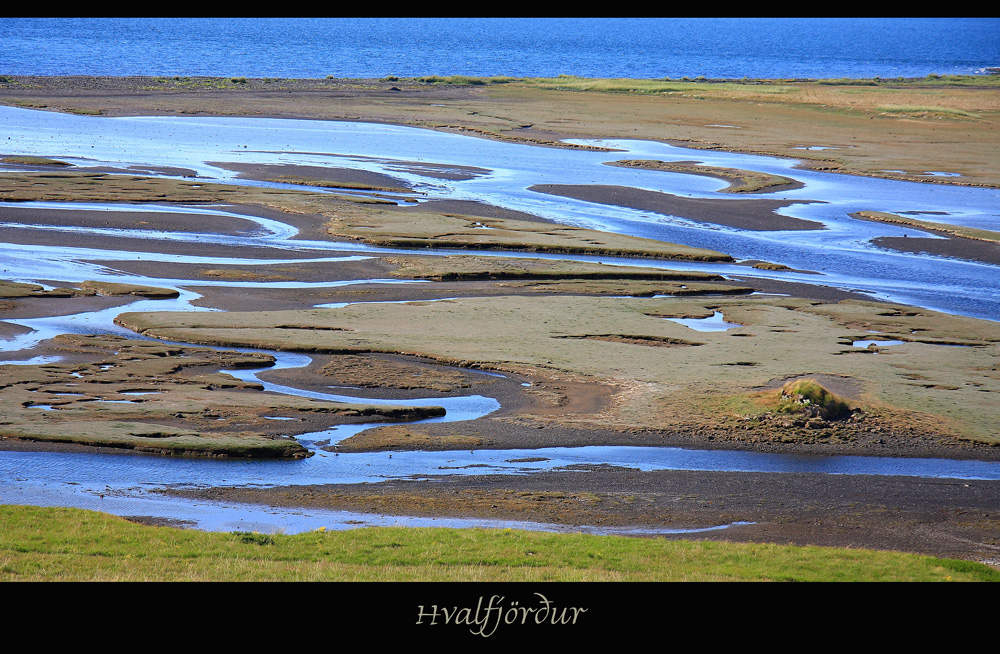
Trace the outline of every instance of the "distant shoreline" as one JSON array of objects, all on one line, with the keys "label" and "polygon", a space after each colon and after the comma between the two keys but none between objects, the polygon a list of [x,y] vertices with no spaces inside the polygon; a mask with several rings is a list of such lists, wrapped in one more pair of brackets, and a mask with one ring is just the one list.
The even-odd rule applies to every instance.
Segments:
[{"label": "distant shoreline", "polygon": [[0,75],[0,104],[86,115],[121,116],[152,115],[199,115],[330,120],[404,125],[532,145],[573,148],[564,139],[638,139],[663,142],[690,148],[797,159],[807,169],[926,183],[1000,188],[1000,130],[999,75],[847,80],[591,79],[569,76],[534,78],[444,76],[363,78],[316,78],[37,76]]}]

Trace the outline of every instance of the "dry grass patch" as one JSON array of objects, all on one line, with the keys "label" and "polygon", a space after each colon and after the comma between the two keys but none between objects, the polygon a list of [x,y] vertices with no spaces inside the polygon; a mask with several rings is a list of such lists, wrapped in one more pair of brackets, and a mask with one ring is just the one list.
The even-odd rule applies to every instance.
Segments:
[{"label": "dry grass patch", "polygon": [[878,222],[907,226],[926,231],[957,237],[990,242],[1000,242],[1000,232],[922,220],[886,212],[872,211],[862,211],[851,214],[851,217]]},{"label": "dry grass patch", "polygon": [[714,251],[647,239],[552,223],[425,212],[396,213],[382,210],[370,210],[333,218],[328,224],[329,234],[386,247],[470,249],[507,249],[528,251],[617,256],[635,256],[698,261],[733,261],[730,256]]}]

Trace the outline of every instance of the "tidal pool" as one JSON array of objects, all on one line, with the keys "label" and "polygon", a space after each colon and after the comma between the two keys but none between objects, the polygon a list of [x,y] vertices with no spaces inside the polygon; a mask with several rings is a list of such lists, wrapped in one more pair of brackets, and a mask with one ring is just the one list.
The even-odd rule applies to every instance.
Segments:
[{"label": "tidal pool", "polygon": [[722,312],[715,311],[712,317],[697,319],[665,318],[668,320],[685,326],[697,331],[707,332],[724,331],[743,326],[737,323],[729,323],[724,321],[724,316]]}]

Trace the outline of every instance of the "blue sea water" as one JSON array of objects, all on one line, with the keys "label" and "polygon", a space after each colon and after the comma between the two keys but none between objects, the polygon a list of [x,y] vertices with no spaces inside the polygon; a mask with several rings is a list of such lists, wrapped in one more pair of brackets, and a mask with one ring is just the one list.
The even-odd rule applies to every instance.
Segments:
[{"label": "blue sea water", "polygon": [[0,75],[187,75],[308,78],[446,75],[497,75],[549,77],[564,74],[592,77],[661,78],[665,77],[754,78],[921,77],[930,74],[970,74],[1000,64],[1000,18],[46,18],[0,17]]}]

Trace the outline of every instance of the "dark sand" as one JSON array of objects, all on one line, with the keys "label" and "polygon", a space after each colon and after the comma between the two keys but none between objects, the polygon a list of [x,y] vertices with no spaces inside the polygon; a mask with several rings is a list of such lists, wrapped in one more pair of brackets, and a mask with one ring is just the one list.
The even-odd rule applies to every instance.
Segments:
[{"label": "dark sand", "polygon": [[879,237],[871,240],[874,245],[888,249],[904,252],[976,261],[1000,266],[1000,243],[959,237],[943,238]]},{"label": "dark sand", "polygon": [[351,168],[293,165],[246,164],[233,162],[209,162],[215,166],[240,173],[240,177],[257,180],[270,180],[281,177],[292,177],[344,185],[346,187],[359,187],[377,189],[410,190],[410,184],[401,179],[384,174]]},{"label": "dark sand", "polygon": [[642,472],[634,469],[595,466],[521,476],[443,476],[427,481],[389,481],[373,484],[282,487],[271,489],[223,488],[175,492],[180,495],[216,500],[403,515],[425,515],[523,520],[600,527],[694,528],[739,522],[752,522],[717,531],[663,537],[669,538],[885,549],[1000,563],[1000,482],[787,473],[738,473],[683,471]]},{"label": "dark sand", "polygon": [[728,199],[714,199],[688,198],[661,192],[618,186],[596,185],[568,185],[544,184],[530,187],[533,191],[572,198],[590,202],[625,207],[743,229],[758,231],[800,230],[823,229],[822,223],[785,216],[776,213],[777,209],[810,201],[798,202],[752,198]]},{"label": "dark sand", "polygon": [[[75,211],[52,209],[32,209],[14,206],[0,207],[0,217],[8,221],[34,225],[52,225],[181,232],[248,236],[261,229],[255,222],[237,217],[177,212],[150,212],[138,214],[125,212]],[[317,251],[278,248],[219,245],[194,241],[151,240],[119,236],[67,231],[38,231],[22,228],[0,226],[0,239],[7,243],[22,244],[58,245],[63,243],[77,247],[132,252],[144,252],[239,259],[305,259],[318,257]],[[213,207],[235,213],[277,220],[299,230],[292,240],[318,240],[337,242],[325,230],[326,216],[311,214],[284,213],[258,206],[233,205]],[[359,253],[353,251],[328,253],[324,250],[319,256],[345,256]],[[139,219],[147,224],[138,224]],[[169,204],[174,207],[184,205]]]},{"label": "dark sand", "polygon": [[[198,213],[198,207],[189,207],[190,213],[171,212],[118,211],[51,209],[18,206],[18,204],[0,203],[0,222],[67,227],[101,228],[237,235],[253,233],[261,228],[252,221],[231,216]],[[31,236],[35,242],[52,239],[44,231]],[[90,237],[86,233],[70,237],[74,246],[78,244],[78,238]],[[5,242],[14,242],[5,237]]]},{"label": "dark sand", "polygon": [[479,202],[463,200],[433,200],[414,205],[388,207],[390,211],[409,212],[433,212],[445,214],[454,214],[488,218],[512,219],[524,221],[557,224],[552,221],[529,213],[505,208]]},{"label": "dark sand", "polygon": [[[721,192],[733,192],[731,188],[743,186],[744,178],[736,173],[717,172],[703,169],[687,169],[671,170],[669,166],[702,166],[702,161],[681,161],[661,162],[649,159],[648,164],[638,165],[629,163],[642,160],[623,160],[625,161],[606,162],[606,165],[643,168],[650,170],[658,170],[675,173],[696,175],[713,178],[726,182],[730,185],[730,189],[725,189]],[[794,180],[781,184],[773,184],[756,191],[735,191],[735,192],[751,194],[758,193],[768,193],[779,192],[804,188],[805,183]],[[666,162],[666,166],[659,166]]]}]

